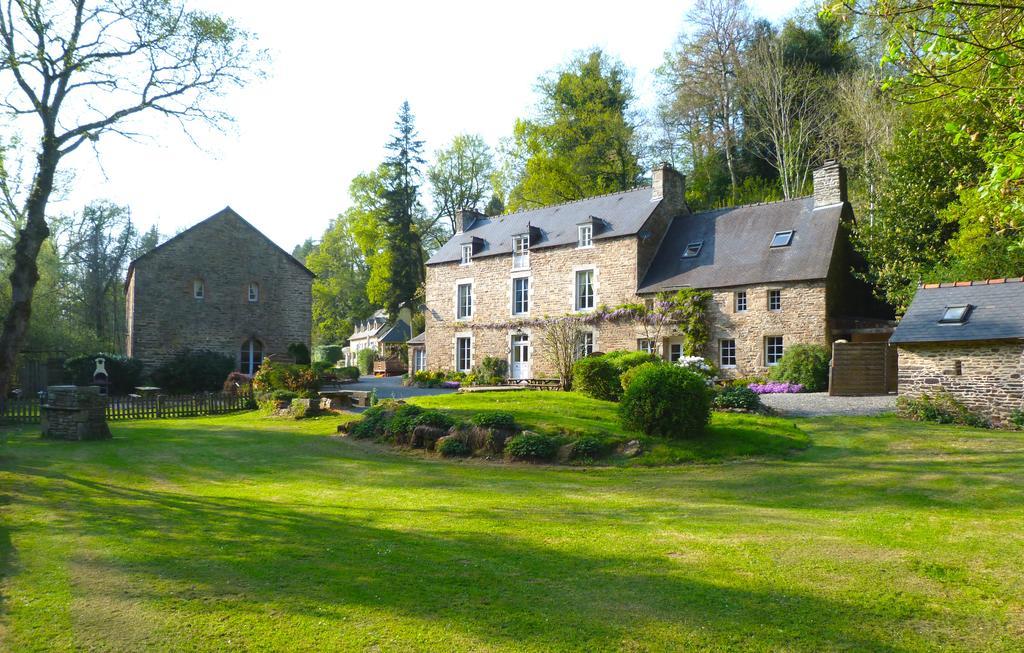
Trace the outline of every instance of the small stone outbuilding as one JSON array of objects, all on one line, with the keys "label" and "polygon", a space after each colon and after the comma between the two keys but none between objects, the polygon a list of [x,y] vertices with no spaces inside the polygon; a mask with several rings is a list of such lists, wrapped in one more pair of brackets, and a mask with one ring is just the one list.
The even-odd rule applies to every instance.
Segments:
[{"label": "small stone outbuilding", "polygon": [[1011,278],[982,281],[924,285],[919,288],[906,314],[889,341],[899,349],[899,392],[901,396],[916,397],[941,391],[948,392],[971,409],[998,422],[1005,422],[1014,411],[1024,407],[1024,278]]}]

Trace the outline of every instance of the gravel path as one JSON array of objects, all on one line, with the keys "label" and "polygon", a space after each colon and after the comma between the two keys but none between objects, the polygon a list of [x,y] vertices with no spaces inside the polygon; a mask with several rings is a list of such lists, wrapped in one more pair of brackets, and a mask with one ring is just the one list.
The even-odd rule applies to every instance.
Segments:
[{"label": "gravel path", "polygon": [[781,415],[805,417],[839,415],[857,416],[862,415],[875,415],[895,410],[895,395],[858,397],[831,397],[826,393],[801,393],[797,394],[771,394],[761,395],[762,402],[778,411]]}]

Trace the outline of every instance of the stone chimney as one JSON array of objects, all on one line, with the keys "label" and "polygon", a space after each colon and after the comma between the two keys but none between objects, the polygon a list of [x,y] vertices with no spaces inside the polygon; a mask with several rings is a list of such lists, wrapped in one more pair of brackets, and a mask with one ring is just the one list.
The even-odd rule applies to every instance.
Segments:
[{"label": "stone chimney", "polygon": [[475,221],[486,216],[484,214],[472,209],[458,209],[455,214],[455,233],[460,234],[469,229],[471,229]]},{"label": "stone chimney", "polygon": [[846,169],[834,160],[827,160],[820,169],[813,170],[813,182],[814,204],[816,208],[842,203],[848,201]]},{"label": "stone chimney", "polygon": [[663,199],[667,200],[671,208],[677,210],[683,210],[685,206],[686,177],[667,163],[661,163],[652,170],[652,201]]}]

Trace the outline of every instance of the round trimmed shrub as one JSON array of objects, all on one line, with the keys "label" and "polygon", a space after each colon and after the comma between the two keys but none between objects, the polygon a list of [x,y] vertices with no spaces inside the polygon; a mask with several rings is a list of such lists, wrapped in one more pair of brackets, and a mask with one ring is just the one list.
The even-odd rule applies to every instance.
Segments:
[{"label": "round trimmed shrub", "polygon": [[762,405],[759,395],[748,387],[730,386],[723,389],[716,394],[712,400],[712,404],[715,409],[728,409],[754,411],[758,410]]},{"label": "round trimmed shrub", "polygon": [[805,391],[812,392],[824,391],[828,387],[830,352],[825,346],[813,344],[791,345],[786,348],[783,356],[770,372],[770,378],[774,380],[783,381],[804,386]]},{"label": "round trimmed shrub", "polygon": [[656,354],[639,351],[617,350],[605,354],[604,358],[616,368],[620,375],[625,372],[633,368],[649,362],[661,362],[662,360]]},{"label": "round trimmed shrub", "polygon": [[642,371],[652,367],[667,364],[663,361],[653,362],[649,361],[628,369],[620,375],[620,384],[624,392],[636,376],[638,374]]},{"label": "round trimmed shrub", "polygon": [[658,435],[675,438],[691,438],[701,436],[710,417],[711,394],[704,377],[688,369],[670,365],[655,365],[643,370],[636,375],[625,392],[618,411],[625,428],[641,431],[649,435]]},{"label": "round trimmed shrub", "polygon": [[463,457],[467,456],[471,453],[468,446],[458,438],[449,436],[439,440],[436,446],[436,450],[442,457]]},{"label": "round trimmed shrub", "polygon": [[538,461],[549,460],[556,455],[559,445],[558,440],[551,436],[530,432],[525,432],[508,440],[505,446],[505,452],[511,457],[517,459]]},{"label": "round trimmed shrub", "polygon": [[473,424],[482,428],[506,430],[516,430],[516,425],[515,418],[512,413],[500,411],[495,411],[491,412],[478,413],[472,416],[471,421]]},{"label": "round trimmed shrub", "polygon": [[620,383],[620,370],[605,356],[592,356],[578,360],[573,367],[573,378],[572,385],[573,389],[593,398],[610,401],[618,401],[621,395],[622,389]]}]

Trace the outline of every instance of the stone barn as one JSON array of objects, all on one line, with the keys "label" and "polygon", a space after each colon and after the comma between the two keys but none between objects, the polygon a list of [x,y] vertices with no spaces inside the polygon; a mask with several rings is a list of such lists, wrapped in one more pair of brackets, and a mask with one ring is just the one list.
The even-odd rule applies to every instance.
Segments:
[{"label": "stone barn", "polygon": [[899,395],[913,397],[945,390],[974,411],[1000,422],[1007,420],[1013,411],[1022,408],[1024,388],[1024,278],[922,285],[918,290],[908,310],[889,342],[899,348]]},{"label": "stone barn", "polygon": [[172,238],[130,263],[126,280],[127,354],[143,361],[150,370],[184,350],[210,350],[234,356],[240,371],[253,374],[267,355],[287,355],[288,346],[297,342],[310,346],[312,272],[228,207]]}]

